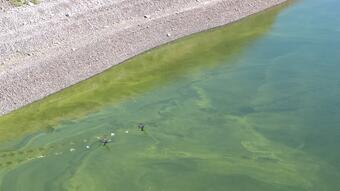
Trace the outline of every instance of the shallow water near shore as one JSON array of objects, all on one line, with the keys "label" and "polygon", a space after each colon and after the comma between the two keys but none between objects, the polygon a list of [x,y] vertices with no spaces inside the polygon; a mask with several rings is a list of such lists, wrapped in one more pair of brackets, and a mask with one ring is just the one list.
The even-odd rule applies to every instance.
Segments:
[{"label": "shallow water near shore", "polygon": [[[228,26],[191,36],[150,51],[134,58],[97,76],[10,114],[0,118],[0,191],[25,190],[41,191],[50,190],[154,190],[223,191],[227,190],[276,191],[337,191],[340,186],[340,125],[340,13],[338,9],[340,2],[335,0],[307,0],[287,4],[250,17]],[[111,140],[104,148],[98,140],[104,137]],[[137,126],[141,122],[145,124],[145,132],[138,131]]]}]

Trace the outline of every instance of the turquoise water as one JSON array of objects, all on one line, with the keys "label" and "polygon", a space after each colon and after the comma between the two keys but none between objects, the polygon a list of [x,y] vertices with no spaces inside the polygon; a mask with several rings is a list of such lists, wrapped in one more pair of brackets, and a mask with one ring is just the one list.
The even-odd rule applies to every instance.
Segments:
[{"label": "turquoise water", "polygon": [[[245,19],[235,24],[180,40],[135,58],[96,77],[11,114],[0,118],[0,191],[21,190],[156,190],[247,191],[337,191],[340,187],[340,154],[338,150],[340,143],[340,10],[340,2],[335,0],[307,0],[294,2]],[[101,146],[99,139],[105,137],[112,141],[105,146]],[[145,132],[138,131],[137,126],[140,122],[145,123]]]}]

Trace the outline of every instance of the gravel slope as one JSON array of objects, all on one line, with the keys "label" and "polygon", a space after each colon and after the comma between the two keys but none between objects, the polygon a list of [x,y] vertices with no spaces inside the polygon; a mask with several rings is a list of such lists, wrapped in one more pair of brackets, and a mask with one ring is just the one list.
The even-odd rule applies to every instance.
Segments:
[{"label": "gravel slope", "polygon": [[145,51],[187,35],[230,23],[252,14],[281,3],[287,0],[140,0],[103,0],[87,1],[65,0],[47,0],[38,5],[15,8],[4,7],[0,12],[0,115],[4,114],[40,99],[101,72],[121,62]]}]

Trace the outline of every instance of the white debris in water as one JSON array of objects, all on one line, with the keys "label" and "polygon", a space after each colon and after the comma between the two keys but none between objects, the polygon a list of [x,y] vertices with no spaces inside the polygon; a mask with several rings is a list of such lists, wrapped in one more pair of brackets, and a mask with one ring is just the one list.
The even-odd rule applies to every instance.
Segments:
[{"label": "white debris in water", "polygon": [[75,148],[70,148],[70,152],[76,151],[75,150]]},{"label": "white debris in water", "polygon": [[111,133],[111,136],[115,136],[115,133]]},{"label": "white debris in water", "polygon": [[125,133],[129,133],[129,131],[125,131]]},{"label": "white debris in water", "polygon": [[37,158],[44,158],[46,156],[43,155],[39,155],[41,156],[37,156]]},{"label": "white debris in water", "polygon": [[86,149],[89,149],[91,147],[88,145],[87,144]]}]

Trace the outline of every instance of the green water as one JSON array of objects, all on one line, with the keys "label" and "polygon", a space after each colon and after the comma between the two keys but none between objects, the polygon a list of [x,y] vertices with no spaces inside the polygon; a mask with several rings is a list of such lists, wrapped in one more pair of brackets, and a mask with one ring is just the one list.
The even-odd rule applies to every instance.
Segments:
[{"label": "green water", "polygon": [[[199,191],[336,191],[340,189],[340,93],[340,2],[336,0],[305,0],[286,4],[228,26],[189,37],[156,49],[128,61],[102,74],[0,118],[0,191],[28,191],[79,190],[83,191],[122,190],[176,191],[180,190]],[[112,141],[104,147],[99,142],[99,137],[106,137]],[[145,132],[138,131],[137,126],[141,122],[146,124]]]}]

